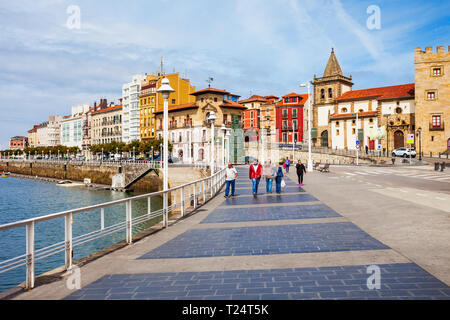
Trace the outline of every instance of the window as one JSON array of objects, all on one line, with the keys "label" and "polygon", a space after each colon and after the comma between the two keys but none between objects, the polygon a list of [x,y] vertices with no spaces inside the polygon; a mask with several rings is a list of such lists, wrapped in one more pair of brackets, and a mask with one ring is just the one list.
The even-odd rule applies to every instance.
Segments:
[{"label": "window", "polygon": [[354,135],[356,132],[355,128],[352,128],[352,134]]},{"label": "window", "polygon": [[287,129],[287,121],[283,121],[282,127],[283,129]]},{"label": "window", "polygon": [[204,98],[201,98],[201,102],[205,101],[204,100]]},{"label": "window", "polygon": [[436,115],[432,116],[432,127],[435,128],[440,128],[441,126],[441,116],[439,115]]},{"label": "window", "polygon": [[297,120],[293,120],[293,123],[294,129],[297,129]]},{"label": "window", "polygon": [[369,123],[373,123],[373,118],[370,118],[369,121]]},{"label": "window", "polygon": [[337,129],[336,132],[336,136],[339,136],[339,129]]},{"label": "window", "polygon": [[336,127],[339,127],[339,121],[336,122]]},{"label": "window", "polygon": [[283,133],[283,142],[287,142],[288,141],[287,137],[287,133]]},{"label": "window", "polygon": [[297,116],[297,109],[293,109],[292,112],[292,116],[293,118],[297,118],[298,114]]},{"label": "window", "polygon": [[328,94],[329,98],[332,98],[333,94],[332,96],[332,90],[330,87],[328,90]]},{"label": "window", "polygon": [[430,91],[428,92],[427,93],[427,99],[430,100],[435,100],[435,93],[434,91]]},{"label": "window", "polygon": [[342,108],[341,113],[347,113],[348,109],[347,111],[347,108]]},{"label": "window", "polygon": [[397,107],[395,110],[395,111],[397,114],[401,114],[402,112],[402,108],[401,107]]},{"label": "window", "polygon": [[432,70],[433,76],[441,76],[441,68],[439,67],[437,68],[433,68]]},{"label": "window", "polygon": [[325,90],[323,89],[321,89],[321,99],[324,99],[325,97]]},{"label": "window", "polygon": [[293,97],[292,100],[292,102],[295,102],[293,103],[297,102],[297,97]]},{"label": "window", "polygon": [[365,111],[363,109],[358,109],[360,110],[357,112],[361,113]]},{"label": "window", "polygon": [[253,119],[251,119],[251,127],[253,127],[254,123]]},{"label": "window", "polygon": [[294,142],[298,142],[298,134],[296,131],[294,134]]},{"label": "window", "polygon": [[288,116],[288,110],[287,109],[283,109],[282,114],[283,112],[283,118],[287,118]]},{"label": "window", "polygon": [[352,120],[352,124],[355,125],[356,124],[356,120]]},{"label": "window", "polygon": [[172,104],[175,104],[176,100],[177,99],[172,99]]},{"label": "window", "polygon": [[285,98],[284,101],[285,103],[289,103],[289,98]]},{"label": "window", "polygon": [[214,99],[214,102],[217,102],[218,101],[216,96]]}]

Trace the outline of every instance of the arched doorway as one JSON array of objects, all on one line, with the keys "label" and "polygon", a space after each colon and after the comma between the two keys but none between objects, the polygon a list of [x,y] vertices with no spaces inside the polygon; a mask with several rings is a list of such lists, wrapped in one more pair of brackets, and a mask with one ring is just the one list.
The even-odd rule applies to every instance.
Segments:
[{"label": "arched doorway", "polygon": [[328,131],[326,130],[321,133],[321,146],[326,147],[328,147]]},{"label": "arched doorway", "polygon": [[181,148],[178,152],[178,157],[180,161],[183,161],[183,151]]},{"label": "arched doorway", "polygon": [[198,154],[198,159],[199,161],[203,161],[204,159],[204,149],[200,148],[202,149],[199,149]]},{"label": "arched doorway", "polygon": [[398,130],[394,132],[394,149],[395,149],[399,148],[404,147],[404,133],[402,131]]}]

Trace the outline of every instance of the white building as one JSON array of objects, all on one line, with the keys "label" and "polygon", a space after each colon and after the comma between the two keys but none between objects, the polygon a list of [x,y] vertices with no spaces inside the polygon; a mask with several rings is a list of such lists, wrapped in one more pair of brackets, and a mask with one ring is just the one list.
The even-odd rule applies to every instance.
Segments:
[{"label": "white building", "polygon": [[48,121],[43,123],[36,127],[36,146],[40,147],[51,146],[55,146],[60,145],[60,128],[61,124],[60,123],[62,119],[60,116],[50,116]]},{"label": "white building", "polygon": [[[413,121],[415,109],[414,100],[414,84],[400,85],[348,91],[335,99],[335,104],[329,117],[330,122],[331,140],[332,148],[356,150],[356,140],[360,141],[361,150],[365,150],[366,145],[369,150],[375,150],[379,144],[385,149],[389,140],[390,151],[393,144],[394,148],[403,146],[403,134],[400,138],[395,136],[400,129],[413,132]],[[380,132],[384,132],[384,137],[380,137]],[[356,115],[358,115],[358,121],[356,121]],[[389,136],[385,137],[388,131]]]},{"label": "white building", "polygon": [[72,112],[70,116],[65,116],[61,121],[61,131],[60,135],[61,139],[61,145],[69,147],[78,147],[81,151],[83,142],[83,122],[86,117],[86,114],[90,112],[90,108],[88,104],[82,104],[72,107]]},{"label": "white building", "polygon": [[122,106],[123,104],[122,113],[122,142],[128,143],[134,140],[140,140],[140,111],[139,98],[141,83],[145,78],[145,75],[134,75],[131,82],[124,84],[122,88]]}]

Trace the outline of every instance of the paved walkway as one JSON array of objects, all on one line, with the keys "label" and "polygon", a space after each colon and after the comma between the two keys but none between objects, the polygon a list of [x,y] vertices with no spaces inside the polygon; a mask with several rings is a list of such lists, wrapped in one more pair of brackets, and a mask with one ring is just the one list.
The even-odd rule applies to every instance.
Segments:
[{"label": "paved walkway", "polygon": [[[282,194],[264,194],[265,183],[261,182],[257,199],[251,195],[251,185],[246,168],[238,168],[239,180],[236,186],[236,197],[230,199],[216,198],[193,216],[136,244],[93,262],[82,268],[83,288],[71,293],[60,284],[55,284],[33,290],[29,295],[23,294],[20,298],[109,299],[450,299],[450,288],[400,253],[374,238],[289,179]],[[371,264],[379,267],[381,288],[369,289],[367,285],[368,278],[372,275],[367,269]]]}]

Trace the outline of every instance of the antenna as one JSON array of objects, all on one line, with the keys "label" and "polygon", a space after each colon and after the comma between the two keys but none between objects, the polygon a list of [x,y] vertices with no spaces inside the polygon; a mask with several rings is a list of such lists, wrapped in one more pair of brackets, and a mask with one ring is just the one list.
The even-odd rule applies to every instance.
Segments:
[{"label": "antenna", "polygon": [[212,87],[211,86],[211,82],[212,83],[214,79],[211,77],[209,77],[208,80],[205,81],[208,83],[208,88]]}]

